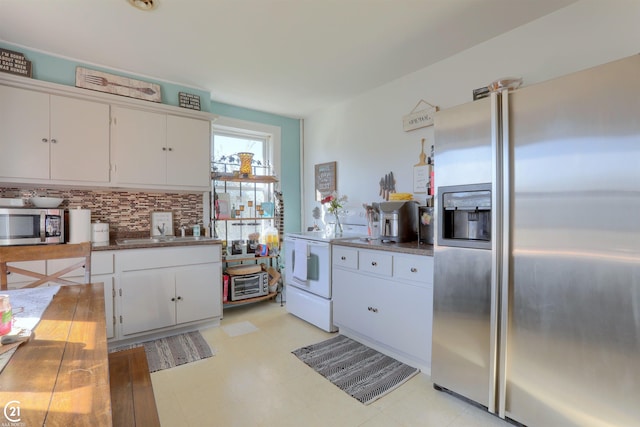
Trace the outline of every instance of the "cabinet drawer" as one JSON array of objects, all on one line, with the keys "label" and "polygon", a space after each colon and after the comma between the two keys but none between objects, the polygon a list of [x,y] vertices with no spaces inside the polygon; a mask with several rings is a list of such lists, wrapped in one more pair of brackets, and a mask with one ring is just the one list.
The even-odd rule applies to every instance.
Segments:
[{"label": "cabinet drawer", "polygon": [[415,255],[413,256],[395,256],[394,261],[393,276],[396,278],[413,282],[417,284],[433,284],[433,257]]},{"label": "cabinet drawer", "polygon": [[116,251],[117,262],[119,271],[128,271],[191,265],[221,262],[221,252],[220,245],[197,245],[193,246],[167,247],[134,249]]},{"label": "cabinet drawer", "polygon": [[353,269],[358,269],[358,250],[334,245],[332,252],[332,262],[334,266],[338,266]]},{"label": "cabinet drawer", "polygon": [[359,251],[359,270],[377,274],[383,276],[391,277],[392,275],[393,256],[382,251]]}]

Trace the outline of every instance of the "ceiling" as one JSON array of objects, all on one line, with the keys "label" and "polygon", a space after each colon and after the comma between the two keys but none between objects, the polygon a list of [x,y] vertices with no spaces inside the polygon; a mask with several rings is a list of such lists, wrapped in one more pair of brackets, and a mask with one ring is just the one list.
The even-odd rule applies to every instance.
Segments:
[{"label": "ceiling", "polygon": [[420,69],[568,5],[576,0],[199,0],[154,0],[156,7],[153,11],[138,11],[125,0],[0,0],[0,40],[84,62],[206,90],[215,101],[300,119],[317,110],[337,103]]}]

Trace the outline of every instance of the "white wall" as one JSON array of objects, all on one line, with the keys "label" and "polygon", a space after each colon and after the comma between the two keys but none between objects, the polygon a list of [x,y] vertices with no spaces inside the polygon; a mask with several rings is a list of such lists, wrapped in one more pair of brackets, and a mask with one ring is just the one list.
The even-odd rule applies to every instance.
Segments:
[{"label": "white wall", "polygon": [[[525,86],[604,63],[640,52],[640,0],[584,0],[433,65],[382,86],[338,105],[320,111],[305,119],[303,151],[302,227],[314,224],[310,211],[320,204],[314,200],[314,164],[337,161],[337,185],[339,193],[348,195],[351,206],[359,207],[363,202],[382,201],[378,191],[380,178],[392,170],[396,178],[397,192],[413,192],[413,165],[419,162],[420,140],[426,137],[425,152],[433,142],[433,126],[404,133],[402,126],[402,117],[410,112],[421,98],[444,109],[472,100],[472,90],[499,78],[511,76],[523,77]],[[416,193],[415,198],[423,203],[426,195]]]}]

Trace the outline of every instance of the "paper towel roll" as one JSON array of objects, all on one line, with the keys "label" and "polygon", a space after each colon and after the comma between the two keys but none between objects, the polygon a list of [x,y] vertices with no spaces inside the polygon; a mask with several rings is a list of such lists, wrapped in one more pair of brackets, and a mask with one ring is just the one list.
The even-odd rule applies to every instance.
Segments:
[{"label": "paper towel roll", "polygon": [[78,243],[91,241],[91,209],[69,209],[69,243]]},{"label": "paper towel roll", "polygon": [[109,223],[102,223],[99,221],[95,221],[97,222],[92,223],[92,240],[91,238],[92,243],[109,243]]}]

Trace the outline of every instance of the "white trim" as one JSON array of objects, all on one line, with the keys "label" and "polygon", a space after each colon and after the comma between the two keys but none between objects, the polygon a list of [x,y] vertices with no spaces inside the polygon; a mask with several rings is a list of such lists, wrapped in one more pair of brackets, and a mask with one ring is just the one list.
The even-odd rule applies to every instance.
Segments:
[{"label": "white trim", "polygon": [[305,173],[304,150],[305,145],[304,142],[304,119],[300,119],[300,164],[300,174],[299,178],[300,184],[300,223],[301,231],[304,231],[305,224],[304,220],[306,211],[305,196],[304,173]]}]

